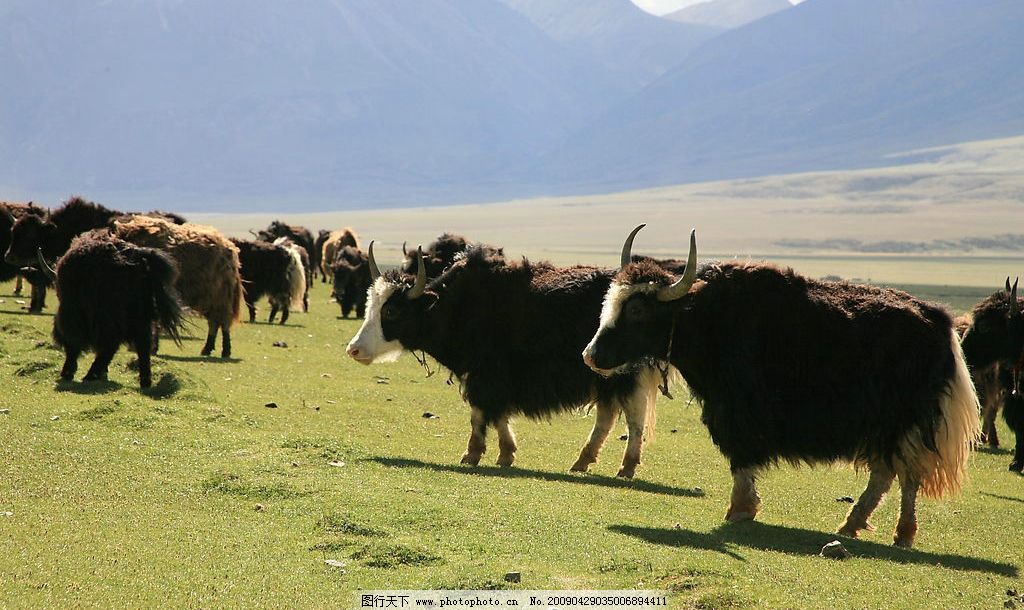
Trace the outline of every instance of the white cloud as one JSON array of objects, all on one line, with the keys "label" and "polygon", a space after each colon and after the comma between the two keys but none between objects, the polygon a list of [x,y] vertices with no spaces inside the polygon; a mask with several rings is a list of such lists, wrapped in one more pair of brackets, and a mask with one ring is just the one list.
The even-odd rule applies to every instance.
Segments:
[{"label": "white cloud", "polygon": [[[708,0],[632,0],[634,4],[646,11],[653,14],[660,15],[666,14],[680,9],[684,7],[699,3]],[[805,0],[790,0],[793,4],[797,4]]]}]

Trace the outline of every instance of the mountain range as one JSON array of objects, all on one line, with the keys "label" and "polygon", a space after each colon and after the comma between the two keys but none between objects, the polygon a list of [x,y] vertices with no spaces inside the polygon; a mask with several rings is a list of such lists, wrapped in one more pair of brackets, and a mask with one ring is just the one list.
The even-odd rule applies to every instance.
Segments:
[{"label": "mountain range", "polygon": [[298,0],[286,4],[270,0],[88,0],[10,0],[0,5],[0,69],[6,90],[0,100],[0,195],[50,201],[74,193],[132,208],[141,198],[176,209],[318,209],[489,200],[547,193],[590,192],[718,178],[878,164],[909,149],[1024,133],[1024,2],[1012,0],[810,0],[756,19],[768,0],[713,0],[720,7],[746,7],[747,24],[706,19],[696,24],[655,17],[622,0]]}]

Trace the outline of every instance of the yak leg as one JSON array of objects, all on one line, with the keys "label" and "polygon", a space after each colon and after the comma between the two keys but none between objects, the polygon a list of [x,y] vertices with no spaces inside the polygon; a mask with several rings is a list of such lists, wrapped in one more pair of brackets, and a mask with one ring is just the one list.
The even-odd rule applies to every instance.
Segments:
[{"label": "yak leg", "polygon": [[755,480],[756,472],[754,468],[733,469],[733,479],[734,483],[731,495],[730,504],[725,517],[727,521],[736,522],[754,519],[760,508],[761,498],[756,488]]},{"label": "yak leg", "polygon": [[990,447],[999,448],[999,442],[996,421],[999,409],[1003,400],[1003,385],[998,365],[993,369],[989,369],[982,372],[980,383],[983,424],[982,429],[982,441],[987,443]]},{"label": "yak leg", "polygon": [[221,326],[222,340],[222,345],[221,358],[228,359],[231,355],[231,351],[230,322]]},{"label": "yak leg", "polygon": [[587,443],[581,451],[579,458],[573,465],[570,470],[580,472],[586,472],[591,464],[596,463],[601,449],[614,425],[619,413],[618,405],[613,401],[598,401],[594,426]]},{"label": "yak leg", "polygon": [[277,304],[271,303],[271,311],[268,319],[268,323],[273,323],[276,317],[278,310]]},{"label": "yak leg", "polygon": [[217,332],[219,328],[219,324],[212,319],[208,319],[208,334],[206,342],[201,352],[201,356],[209,356],[212,352],[216,343]]},{"label": "yak leg", "polygon": [[46,288],[46,284],[35,283],[31,283],[31,294],[29,310],[30,313],[41,313],[45,306]]},{"label": "yak leg", "polygon": [[486,452],[486,428],[485,419],[483,411],[476,407],[471,407],[471,433],[466,453],[461,457],[461,464],[478,465],[481,457]]},{"label": "yak leg", "polygon": [[15,279],[14,295],[19,297],[22,293],[23,287],[23,279],[19,274]]},{"label": "yak leg", "polygon": [[81,350],[77,348],[65,347],[65,359],[60,376],[61,379],[67,381],[72,381],[77,370],[78,364],[78,360],[81,354]]},{"label": "yak leg", "polygon": [[916,516],[916,501],[920,483],[915,477],[904,470],[898,474],[901,490],[901,502],[899,520],[894,535],[894,544],[900,547],[909,548],[913,546],[918,527]]},{"label": "yak leg", "polygon": [[287,304],[282,306],[281,309],[282,316],[280,322],[281,325],[284,325],[289,317],[290,313],[290,306]]},{"label": "yak leg", "polygon": [[627,478],[633,478],[636,468],[640,464],[643,444],[648,422],[648,415],[653,416],[656,397],[656,385],[651,382],[653,371],[638,377],[636,386],[632,392],[625,400],[621,401],[621,407],[626,420],[628,431],[628,440],[621,467],[616,476]]},{"label": "yak leg", "polygon": [[108,369],[110,363],[117,351],[118,347],[117,343],[103,345],[97,346],[96,356],[92,364],[83,381],[107,381]]},{"label": "yak leg", "polygon": [[1009,390],[1005,393],[1003,415],[1005,421],[1015,435],[1015,451],[1013,459],[1009,467],[1009,471],[1020,473],[1024,470],[1024,397],[1020,394],[1013,395]]},{"label": "yak leg", "polygon": [[308,290],[304,293],[303,298],[303,313],[308,313],[309,306],[308,303]]},{"label": "yak leg", "polygon": [[256,309],[255,304],[251,302],[246,303],[249,314],[249,319],[250,323],[254,323],[256,318]]},{"label": "yak leg", "polygon": [[152,383],[151,364],[152,338],[152,326],[141,329],[135,341],[135,348],[138,363],[140,388],[145,389],[151,387]]},{"label": "yak leg", "polygon": [[514,461],[517,448],[517,442],[508,417],[504,416],[495,421],[494,426],[498,434],[499,446],[499,455],[497,459],[497,465],[504,467],[508,467],[512,465]]},{"label": "yak leg", "polygon": [[874,531],[874,527],[868,522],[871,516],[891,487],[896,474],[882,461],[870,464],[870,475],[868,485],[856,503],[849,512],[844,523],[837,532],[841,535],[857,538],[859,530]]}]

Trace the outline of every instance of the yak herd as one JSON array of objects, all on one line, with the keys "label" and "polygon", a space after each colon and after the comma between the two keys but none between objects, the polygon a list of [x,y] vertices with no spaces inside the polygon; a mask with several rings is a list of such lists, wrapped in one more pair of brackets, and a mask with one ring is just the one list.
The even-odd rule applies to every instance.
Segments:
[{"label": "yak herd", "polygon": [[1024,402],[1019,383],[1024,364],[1024,302],[1010,282],[955,321],[945,308],[893,289],[812,279],[767,263],[698,261],[695,234],[691,233],[687,260],[657,259],[631,254],[638,227],[627,236],[617,269],[507,259],[502,249],[445,233],[424,250],[403,248],[404,263],[382,274],[370,242],[365,253],[351,228],[317,233],[276,220],[249,240],[225,238],[219,231],[165,212],[123,213],[74,197],[52,211],[32,204],[0,203],[0,281],[25,280],[31,287],[30,313],[43,310],[47,288],[55,285],[59,300],[52,335],[66,355],[60,378],[72,381],[82,351],[96,352],[85,381],[106,379],[110,360],[122,344],[137,352],[140,387],[152,385],[150,361],[161,333],[179,342],[186,311],[206,318],[209,332],[201,354],[210,356],[221,336],[221,358],[232,355],[231,330],[244,304],[253,323],[258,301],[265,296],[270,304],[269,322],[287,322],[291,310],[308,311],[308,291],[318,274],[345,315],[364,319],[346,352],[364,365],[394,360],[404,351],[427,355],[451,373],[471,411],[469,441],[461,462],[476,466],[485,452],[488,428],[498,433],[498,465],[512,466],[517,448],[512,417],[544,418],[593,405],[595,424],[571,470],[589,470],[621,412],[628,427],[628,442],[618,476],[633,477],[641,459],[642,444],[654,429],[656,395],[685,380],[715,445],[729,461],[733,482],[727,521],[752,520],[760,510],[759,474],[776,463],[851,463],[869,472],[867,486],[838,531],[856,538],[894,482],[899,481],[902,502],[893,542],[909,548],[917,536],[917,494],[935,497],[957,493],[964,483],[968,456],[975,443],[999,444],[994,421],[1000,408],[1017,440],[1010,471],[1024,470]]}]

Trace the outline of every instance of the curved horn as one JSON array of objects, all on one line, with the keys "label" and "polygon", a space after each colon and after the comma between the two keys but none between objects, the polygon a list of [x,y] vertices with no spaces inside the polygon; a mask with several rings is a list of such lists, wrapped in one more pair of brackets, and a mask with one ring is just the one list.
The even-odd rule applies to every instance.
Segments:
[{"label": "curved horn", "polygon": [[402,248],[403,255],[404,257],[408,257],[407,246],[407,241],[403,241]]},{"label": "curved horn", "polygon": [[409,300],[417,299],[424,294],[427,278],[423,255],[421,246],[417,246],[417,270],[416,279],[414,285],[406,295]]},{"label": "curved horn", "polygon": [[381,275],[374,256],[373,249],[374,242],[372,239],[368,247],[368,261],[371,280],[376,281]]},{"label": "curved horn", "polygon": [[253,236],[258,238],[259,236],[254,230],[250,228],[248,231]]},{"label": "curved horn", "polygon": [[37,258],[40,265],[40,269],[52,283],[56,276],[56,273],[54,269],[47,264],[43,255],[41,248],[37,248]]},{"label": "curved horn", "polygon": [[687,263],[681,278],[671,285],[663,288],[658,292],[657,299],[664,302],[676,300],[683,297],[689,290],[696,281],[697,259],[697,253],[695,237],[695,228],[690,233],[690,245]]},{"label": "curved horn", "polygon": [[620,264],[620,268],[625,268],[631,261],[631,251],[634,239],[637,233],[647,225],[645,224],[640,224],[632,230],[625,241],[621,251]]},{"label": "curved horn", "polygon": [[1017,296],[1017,292],[1019,277],[1014,279],[1015,280],[1009,293],[1009,312],[1011,316],[1019,313],[1020,309]]}]

